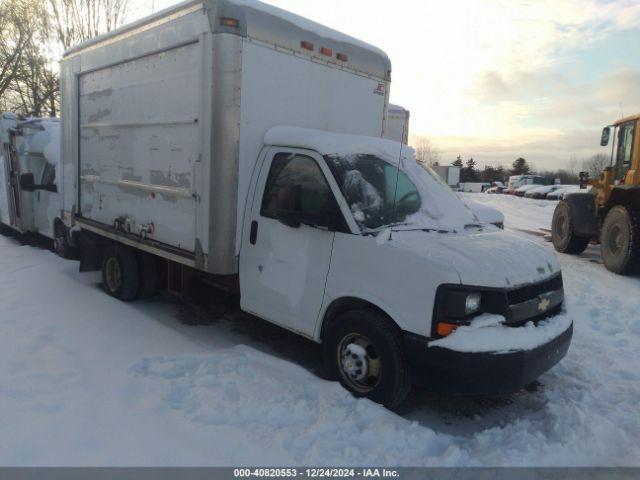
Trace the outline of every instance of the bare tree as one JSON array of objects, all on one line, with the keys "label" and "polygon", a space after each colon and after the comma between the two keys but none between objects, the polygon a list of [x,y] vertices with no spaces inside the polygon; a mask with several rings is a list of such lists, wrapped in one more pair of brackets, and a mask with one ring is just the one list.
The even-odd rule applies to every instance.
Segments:
[{"label": "bare tree", "polygon": [[37,46],[31,45],[25,50],[24,59],[19,68],[14,81],[11,86],[11,90],[15,99],[19,100],[19,104],[15,106],[12,110],[27,116],[47,116],[55,117],[58,111],[59,93],[59,78],[56,64],[52,64],[47,57],[43,55]]},{"label": "bare tree", "polygon": [[40,26],[37,20],[41,5],[39,1],[19,0],[3,0],[0,4],[0,97],[6,101],[5,94],[15,80],[24,59],[26,49],[40,33]]},{"label": "bare tree", "polygon": [[416,153],[416,159],[419,163],[430,166],[437,164],[440,160],[441,156],[441,152],[428,137],[422,136],[413,137],[412,145]]},{"label": "bare tree", "polygon": [[590,157],[583,162],[583,167],[584,171],[588,172],[592,178],[599,178],[604,168],[608,166],[610,162],[610,158],[605,154],[600,153]]},{"label": "bare tree", "polygon": [[116,28],[123,23],[128,9],[128,0],[48,0],[48,6],[53,32],[56,38],[63,48],[67,49],[79,43]]},{"label": "bare tree", "polygon": [[123,23],[129,0],[0,0],[0,107],[25,115],[41,116],[46,115],[54,116],[58,113],[59,95],[59,80],[57,60],[51,52],[56,50],[67,49],[78,43],[114,29]]}]

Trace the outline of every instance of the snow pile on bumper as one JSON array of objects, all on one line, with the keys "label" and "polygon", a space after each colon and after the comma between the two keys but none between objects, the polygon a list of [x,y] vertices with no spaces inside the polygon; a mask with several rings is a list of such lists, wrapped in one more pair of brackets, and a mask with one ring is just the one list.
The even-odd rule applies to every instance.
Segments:
[{"label": "snow pile on bumper", "polygon": [[572,318],[568,313],[563,311],[562,313],[537,323],[529,322],[523,327],[511,327],[504,325],[505,319],[502,315],[485,314],[475,318],[470,325],[459,327],[454,333],[447,337],[429,343],[428,347],[438,347],[459,352],[476,353],[490,352],[495,353],[508,353],[516,351],[529,351],[546,344],[566,332],[572,325]]}]

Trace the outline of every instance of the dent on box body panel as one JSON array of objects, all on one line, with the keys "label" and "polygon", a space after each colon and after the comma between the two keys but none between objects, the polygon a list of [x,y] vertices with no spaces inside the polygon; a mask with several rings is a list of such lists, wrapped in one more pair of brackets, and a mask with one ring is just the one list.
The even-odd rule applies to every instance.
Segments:
[{"label": "dent on box body panel", "polygon": [[184,46],[84,74],[79,77],[80,179],[82,216],[111,226],[116,218],[125,216],[133,233],[139,233],[141,228],[153,225],[153,239],[190,251],[195,249],[196,193],[194,183],[200,151],[199,136],[201,43],[197,42]]}]

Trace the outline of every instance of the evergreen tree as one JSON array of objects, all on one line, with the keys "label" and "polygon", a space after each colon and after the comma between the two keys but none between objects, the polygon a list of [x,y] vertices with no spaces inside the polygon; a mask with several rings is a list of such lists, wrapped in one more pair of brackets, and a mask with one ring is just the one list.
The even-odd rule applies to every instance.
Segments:
[{"label": "evergreen tree", "polygon": [[461,182],[477,182],[479,177],[478,173],[475,168],[476,164],[475,159],[471,158],[466,162],[466,166],[462,169],[461,174]]},{"label": "evergreen tree", "polygon": [[512,165],[511,174],[514,175],[525,175],[530,173],[530,168],[527,162],[524,158],[520,157],[521,158],[516,159]]}]

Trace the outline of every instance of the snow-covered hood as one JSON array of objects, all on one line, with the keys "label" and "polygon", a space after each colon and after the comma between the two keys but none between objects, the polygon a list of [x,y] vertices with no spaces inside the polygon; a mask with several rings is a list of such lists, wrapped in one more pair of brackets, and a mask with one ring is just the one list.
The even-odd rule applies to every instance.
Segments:
[{"label": "snow-covered hood", "polygon": [[560,266],[553,252],[531,241],[510,233],[489,226],[487,231],[472,233],[399,232],[394,232],[391,242],[392,246],[412,253],[427,261],[432,267],[451,268],[457,272],[462,284],[481,287],[510,288],[542,281],[559,272]]}]

